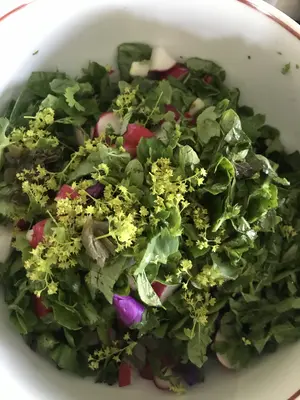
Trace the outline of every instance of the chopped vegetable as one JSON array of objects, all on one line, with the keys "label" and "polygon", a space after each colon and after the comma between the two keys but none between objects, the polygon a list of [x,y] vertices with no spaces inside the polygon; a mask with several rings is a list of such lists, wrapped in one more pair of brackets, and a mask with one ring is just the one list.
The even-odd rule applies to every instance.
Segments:
[{"label": "chopped vegetable", "polygon": [[291,69],[291,64],[290,62],[286,64],[282,67],[281,71],[283,75],[285,75],[289,73]]},{"label": "chopped vegetable", "polygon": [[187,76],[187,75],[189,72],[188,68],[183,65],[179,64],[176,64],[175,66],[168,70],[161,73],[161,79],[166,79],[170,76],[171,76],[177,79],[182,79]]},{"label": "chopped vegetable", "polygon": [[140,376],[145,379],[148,380],[152,381],[154,378],[152,368],[150,364],[148,363],[141,369],[140,374]]},{"label": "chopped vegetable", "polygon": [[137,76],[142,77],[146,77],[148,74],[150,70],[150,65],[149,61],[142,61],[138,62],[133,62],[130,69],[130,75],[134,77]]},{"label": "chopped vegetable", "polygon": [[154,47],[152,51],[150,62],[150,70],[153,71],[167,71],[174,67],[176,64],[176,60],[171,57],[166,51],[164,48],[160,47]]},{"label": "chopped vegetable", "polygon": [[96,130],[95,128],[94,136],[97,137],[105,133],[107,129],[112,129],[114,134],[119,134],[121,127],[121,123],[119,117],[115,113],[111,112],[105,112],[100,116],[98,121],[96,125]]},{"label": "chopped vegetable", "polygon": [[42,318],[48,315],[51,311],[51,309],[47,308],[44,304],[41,297],[34,296],[33,298],[34,302],[34,307],[35,313],[37,317]]},{"label": "chopped vegetable", "polygon": [[43,241],[44,237],[44,232],[45,226],[48,220],[46,219],[41,221],[40,221],[34,225],[30,231],[29,230],[27,236],[30,246],[35,249],[38,245],[39,243]]},{"label": "chopped vegetable", "polygon": [[172,295],[180,285],[179,284],[175,285],[165,285],[159,282],[154,282],[153,281],[152,286],[153,289],[160,299],[162,303],[168,299],[168,297]]},{"label": "chopped vegetable", "polygon": [[133,158],[134,156],[135,158],[138,145],[142,137],[143,138],[150,138],[154,136],[154,133],[153,133],[149,130],[143,126],[138,124],[129,124],[126,132],[124,135],[124,147],[128,153],[130,153]]},{"label": "chopped vegetable", "polygon": [[128,364],[123,362],[120,364],[119,371],[119,387],[123,387],[131,385],[131,373],[132,375],[131,366]]},{"label": "chopped vegetable", "polygon": [[74,199],[78,197],[79,195],[77,191],[75,190],[70,186],[66,184],[64,184],[60,189],[55,198],[56,201],[69,198],[70,199]]}]

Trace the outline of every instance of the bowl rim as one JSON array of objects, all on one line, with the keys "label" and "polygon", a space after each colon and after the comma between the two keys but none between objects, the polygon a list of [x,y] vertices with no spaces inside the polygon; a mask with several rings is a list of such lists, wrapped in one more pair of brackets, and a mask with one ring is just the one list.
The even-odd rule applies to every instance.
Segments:
[{"label": "bowl rim", "polygon": [[[291,18],[278,9],[262,0],[235,0],[253,9],[269,18],[278,24],[287,31],[299,40],[300,40],[300,25]],[[0,17],[0,22],[4,20],[13,14],[25,8],[25,7],[34,3],[39,0],[32,0],[21,4]]]},{"label": "bowl rim", "polygon": [[[300,41],[300,24],[296,23],[293,19],[288,16],[268,3],[267,3],[262,0],[235,0],[253,9],[269,18],[278,24],[296,38]],[[5,14],[0,16],[0,23],[6,19],[10,16],[30,5],[34,3],[39,0],[32,0],[25,3],[23,3],[9,11]],[[300,399],[300,389],[291,396],[288,400],[295,400]]]}]

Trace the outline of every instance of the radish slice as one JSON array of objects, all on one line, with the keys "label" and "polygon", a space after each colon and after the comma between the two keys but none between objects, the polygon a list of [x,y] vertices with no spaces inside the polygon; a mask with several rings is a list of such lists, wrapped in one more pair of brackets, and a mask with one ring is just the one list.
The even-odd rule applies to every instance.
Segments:
[{"label": "radish slice", "polygon": [[180,285],[179,284],[173,285],[166,285],[161,283],[157,281],[156,281],[152,283],[152,287],[155,292],[160,299],[162,303],[167,300],[167,298],[171,296],[176,290]]},{"label": "radish slice", "polygon": [[33,229],[31,229],[27,231],[26,236],[27,241],[30,242],[32,241],[34,232]]},{"label": "radish slice", "polygon": [[131,379],[132,375],[131,366],[128,364],[123,362],[120,364],[119,371],[118,381],[119,383],[119,387],[123,387],[127,386],[131,384]]},{"label": "radish slice", "polygon": [[64,184],[60,189],[55,198],[56,201],[69,198],[70,199],[74,199],[78,197],[79,197],[79,195],[77,191],[70,186],[66,184]]},{"label": "radish slice", "polygon": [[188,112],[191,117],[198,113],[201,110],[205,107],[205,104],[203,100],[199,98],[197,98],[192,104]]},{"label": "radish slice", "polygon": [[143,61],[139,62],[133,62],[130,69],[130,72],[129,72],[131,76],[136,76],[145,77],[148,75],[150,68],[150,62],[148,61]]},{"label": "radish slice", "polygon": [[12,250],[11,242],[12,242],[13,231],[12,227],[11,227],[0,225],[0,246],[1,250],[0,257],[0,263],[4,263],[7,261],[11,254]]},{"label": "radish slice", "polygon": [[153,381],[157,388],[158,388],[165,391],[170,390],[171,386],[172,386],[171,382],[167,380],[165,380],[156,376],[153,379]]},{"label": "radish slice", "polygon": [[213,79],[214,78],[210,75],[205,75],[203,78],[204,83],[205,83],[209,85],[212,83]]},{"label": "radish slice", "polygon": [[140,376],[144,379],[149,380],[154,380],[154,378],[151,366],[150,364],[146,364],[141,370],[140,372]]},{"label": "radish slice", "polygon": [[24,220],[25,219],[21,219],[17,221],[16,226],[16,227],[22,231],[26,231],[30,226],[30,223],[29,222]]},{"label": "radish slice", "polygon": [[169,75],[177,79],[181,79],[185,77],[189,72],[188,68],[182,65],[178,64],[177,63],[174,67],[168,70],[161,73],[161,79],[167,79]]},{"label": "radish slice", "polygon": [[155,134],[143,126],[142,125],[134,124],[129,124],[127,128],[127,130],[123,137],[124,139],[124,147],[126,151],[130,153],[132,157],[136,157],[136,149],[138,145],[140,140],[142,137],[149,138],[153,137],[154,135]]},{"label": "radish slice", "polygon": [[180,119],[180,115],[178,111],[174,106],[169,104],[170,105],[165,105],[165,108],[166,112],[170,111],[174,113],[175,117],[174,117],[176,122]]},{"label": "radish slice", "polygon": [[[216,352],[216,356],[218,360],[225,368],[230,369],[235,369],[234,366],[232,366],[225,354],[217,353]],[[215,338],[215,343],[222,342],[226,342],[222,334],[221,334],[219,330]]]},{"label": "radish slice", "polygon": [[33,226],[32,229],[33,230],[28,231],[26,236],[29,241],[29,243],[32,248],[36,248],[41,241],[43,240],[44,236],[44,232],[45,224],[46,224],[48,220],[46,219],[41,221],[40,221]]},{"label": "radish slice", "polygon": [[96,125],[96,127],[94,133],[94,137],[98,137],[101,133],[105,133],[106,129],[109,127],[111,127],[117,135],[119,133],[121,129],[121,122],[119,116],[112,112],[104,112],[100,117]]},{"label": "radish slice", "polygon": [[116,340],[117,337],[115,329],[111,328],[109,328],[108,334],[110,339],[112,342]]},{"label": "radish slice", "polygon": [[51,312],[51,309],[47,308],[42,301],[42,300],[40,297],[34,296],[34,306],[35,314],[40,318],[41,318],[45,316]]},{"label": "radish slice", "polygon": [[176,65],[176,60],[171,57],[166,51],[164,48],[160,47],[154,47],[152,51],[150,62],[150,70],[153,71],[165,71],[169,70]]}]

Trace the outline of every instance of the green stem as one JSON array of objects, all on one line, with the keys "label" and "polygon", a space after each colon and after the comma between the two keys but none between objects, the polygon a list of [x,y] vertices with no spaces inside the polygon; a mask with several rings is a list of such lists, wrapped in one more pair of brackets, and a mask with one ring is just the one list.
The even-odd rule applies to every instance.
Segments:
[{"label": "green stem", "polygon": [[52,215],[50,211],[48,209],[47,212],[52,220],[56,225],[58,228],[58,224],[54,217]]},{"label": "green stem", "polygon": [[145,123],[145,127],[149,121],[149,120],[152,116],[155,110],[158,105],[163,94],[163,92],[161,92],[159,96],[157,101],[156,101],[155,105],[150,114],[147,118],[146,122]]},{"label": "green stem", "polygon": [[95,238],[96,240],[100,240],[111,236],[111,234],[109,233],[106,234]]}]

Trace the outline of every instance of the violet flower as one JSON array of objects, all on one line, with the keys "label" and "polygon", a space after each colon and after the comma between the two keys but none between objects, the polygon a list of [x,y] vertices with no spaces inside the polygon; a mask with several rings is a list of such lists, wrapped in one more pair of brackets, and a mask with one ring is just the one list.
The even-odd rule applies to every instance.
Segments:
[{"label": "violet flower", "polygon": [[117,314],[119,318],[125,325],[129,327],[142,321],[143,314],[145,310],[145,307],[137,301],[131,296],[121,296],[115,294],[113,297],[113,304],[116,310]]},{"label": "violet flower", "polygon": [[104,185],[100,183],[96,183],[88,188],[86,190],[87,193],[94,198],[98,198],[102,196],[104,191]]}]

